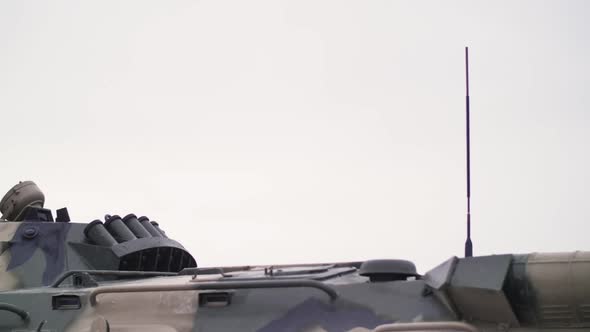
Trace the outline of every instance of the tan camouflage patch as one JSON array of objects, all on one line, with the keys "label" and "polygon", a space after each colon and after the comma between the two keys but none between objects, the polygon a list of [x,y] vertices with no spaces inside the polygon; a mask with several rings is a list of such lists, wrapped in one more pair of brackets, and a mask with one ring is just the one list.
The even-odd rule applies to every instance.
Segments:
[{"label": "tan camouflage patch", "polygon": [[0,242],[6,242],[11,241],[18,228],[21,224],[17,222],[0,222]]},{"label": "tan camouflage patch", "polygon": [[307,330],[306,332],[327,332],[326,330],[321,327],[317,326]]},{"label": "tan camouflage patch", "polygon": [[12,290],[15,289],[20,288],[20,282],[18,278],[11,272],[7,271],[7,267],[9,263],[11,258],[10,251],[6,249],[0,256],[0,291]]},{"label": "tan camouflage patch", "polygon": [[[90,329],[96,319],[103,317],[107,320],[112,332],[134,332],[145,331],[168,332],[188,332],[192,331],[198,307],[197,291],[182,291],[180,292],[157,292],[102,294],[98,296],[97,303],[94,307],[87,308],[77,320],[68,326],[67,331],[95,331]],[[173,278],[157,278],[149,280],[131,282],[135,285],[139,284],[166,284],[186,282],[191,279],[184,276]]]},{"label": "tan camouflage patch", "polygon": [[93,320],[90,326],[90,332],[108,332],[109,330],[109,326],[106,320],[102,317],[97,317],[97,318]]}]

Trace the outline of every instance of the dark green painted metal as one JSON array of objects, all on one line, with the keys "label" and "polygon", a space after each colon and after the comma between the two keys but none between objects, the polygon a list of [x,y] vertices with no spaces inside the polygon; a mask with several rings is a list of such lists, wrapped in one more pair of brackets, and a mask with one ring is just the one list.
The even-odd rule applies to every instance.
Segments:
[{"label": "dark green painted metal", "polygon": [[175,276],[179,273],[169,272],[141,271],[129,271],[107,270],[71,270],[65,272],[58,277],[50,286],[55,288],[60,286],[60,285],[64,280],[73,275],[78,274],[85,273],[89,275],[109,276],[130,277],[144,277],[167,276]]},{"label": "dark green painted metal", "polygon": [[25,322],[29,320],[29,313],[23,309],[20,308],[15,305],[7,303],[0,303],[0,310],[7,311],[11,312],[19,316]]}]

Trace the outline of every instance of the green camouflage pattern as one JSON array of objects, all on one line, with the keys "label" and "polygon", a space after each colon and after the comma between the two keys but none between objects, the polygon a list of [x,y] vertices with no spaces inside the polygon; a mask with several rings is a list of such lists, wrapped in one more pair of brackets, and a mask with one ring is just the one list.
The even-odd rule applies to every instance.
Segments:
[{"label": "green camouflage pattern", "polygon": [[[271,332],[410,331],[509,331],[590,331],[590,252],[512,254],[462,258],[452,257],[421,276],[412,272],[413,264],[401,261],[377,261],[290,265],[197,268],[195,259],[178,243],[166,236],[155,222],[129,215],[124,218],[108,216],[108,220],[89,223],[21,220],[17,221],[0,221],[0,331],[147,331],[170,332],[239,331]],[[145,225],[145,231],[138,231],[139,224]]]}]

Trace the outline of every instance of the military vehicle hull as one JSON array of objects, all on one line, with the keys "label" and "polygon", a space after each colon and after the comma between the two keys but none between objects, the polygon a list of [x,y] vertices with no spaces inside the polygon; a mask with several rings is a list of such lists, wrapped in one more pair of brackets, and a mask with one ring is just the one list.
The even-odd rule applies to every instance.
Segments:
[{"label": "military vehicle hull", "polygon": [[[0,221],[0,331],[160,331],[164,332],[213,331],[256,331],[260,332],[303,331],[464,331],[590,331],[590,252],[511,254],[460,258],[454,256],[420,276],[411,261],[387,260],[291,265],[219,267],[198,267],[195,259],[181,244],[169,238],[156,222],[130,214],[122,218],[116,215],[86,223],[71,222],[63,208],[54,222],[51,211],[43,208],[43,197],[35,186],[19,184],[0,203],[3,215],[17,219]],[[26,197],[29,201],[15,201],[13,197]]]}]

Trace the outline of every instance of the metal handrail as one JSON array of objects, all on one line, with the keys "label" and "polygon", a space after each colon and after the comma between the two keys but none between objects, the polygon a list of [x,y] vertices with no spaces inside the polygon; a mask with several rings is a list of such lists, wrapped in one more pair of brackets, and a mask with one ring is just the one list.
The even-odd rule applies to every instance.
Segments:
[{"label": "metal handrail", "polygon": [[319,289],[328,295],[332,301],[336,300],[339,295],[333,288],[321,282],[310,280],[266,280],[264,281],[235,281],[213,282],[194,282],[181,284],[163,285],[142,285],[114,286],[100,287],[91,291],[89,295],[90,304],[93,306],[97,304],[96,298],[99,294],[112,293],[149,292],[162,292],[181,291],[204,290],[251,289],[274,288],[287,288],[306,287]]},{"label": "metal handrail", "polygon": [[7,311],[11,312],[17,315],[24,321],[28,321],[29,317],[29,313],[26,311],[12,304],[0,302],[0,310]]},{"label": "metal handrail", "polygon": [[214,267],[210,268],[203,268],[195,267],[193,268],[185,268],[178,272],[178,275],[192,275],[195,277],[199,275],[207,275],[218,274],[224,277],[231,277],[231,275],[229,275],[225,274],[225,272],[223,268]]},{"label": "metal handrail", "polygon": [[386,324],[378,326],[372,332],[390,332],[413,331],[449,331],[474,332],[478,332],[477,328],[473,325],[462,322],[416,322],[412,323],[400,323]]},{"label": "metal handrail", "polygon": [[99,275],[106,276],[131,276],[142,277],[165,276],[177,276],[179,273],[171,272],[143,271],[130,271],[108,270],[70,270],[63,273],[55,279],[55,280],[49,287],[57,288],[63,281],[72,275],[77,274]]}]

